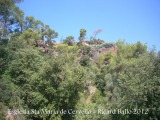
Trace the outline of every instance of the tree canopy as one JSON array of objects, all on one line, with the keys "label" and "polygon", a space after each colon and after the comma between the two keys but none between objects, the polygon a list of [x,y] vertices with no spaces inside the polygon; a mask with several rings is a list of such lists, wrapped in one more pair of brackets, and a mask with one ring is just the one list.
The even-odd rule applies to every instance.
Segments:
[{"label": "tree canopy", "polygon": [[[66,37],[62,44],[55,41],[59,34],[49,26],[31,16],[25,16],[23,11],[15,5],[15,2],[20,2],[23,0],[1,0],[0,3],[0,119],[2,120],[9,117],[13,117],[17,120],[156,120],[160,119],[160,54],[155,52],[154,49],[149,51],[146,44],[144,44],[139,41],[133,44],[130,44],[120,40],[115,43],[104,43],[104,41],[99,39],[95,39],[96,35],[103,30],[98,30],[94,32],[94,40],[89,41],[85,40],[87,31],[86,29],[80,29],[80,34],[78,39],[71,35]],[[11,113],[5,112],[9,109]]]}]

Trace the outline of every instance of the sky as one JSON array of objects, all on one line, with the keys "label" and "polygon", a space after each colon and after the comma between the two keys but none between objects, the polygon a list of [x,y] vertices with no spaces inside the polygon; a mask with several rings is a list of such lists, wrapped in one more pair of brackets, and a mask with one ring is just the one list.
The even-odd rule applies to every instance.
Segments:
[{"label": "sky", "polygon": [[66,37],[71,35],[75,37],[75,40],[78,40],[79,32],[81,28],[87,29],[87,39],[89,40],[95,30],[100,29],[104,30],[95,37],[101,39],[107,42],[115,42],[119,40],[124,40],[128,43],[135,43],[140,40],[141,42],[148,45],[148,49],[151,50],[155,45],[157,50],[160,50],[160,0],[24,0],[23,2],[17,5],[25,12],[25,16],[34,16],[35,19],[40,20],[45,24],[49,25],[53,29],[59,33],[58,38],[55,40],[59,43],[60,39],[65,39]]}]

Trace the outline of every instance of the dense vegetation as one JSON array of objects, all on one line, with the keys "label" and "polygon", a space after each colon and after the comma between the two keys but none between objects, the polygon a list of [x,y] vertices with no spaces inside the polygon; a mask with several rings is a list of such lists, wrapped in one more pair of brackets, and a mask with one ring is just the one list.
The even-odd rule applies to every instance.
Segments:
[{"label": "dense vegetation", "polygon": [[[148,51],[147,46],[138,41],[136,44],[128,44],[123,41],[119,41],[115,43],[104,43],[104,41],[91,37],[92,39],[84,42],[87,30],[83,29],[80,29],[79,42],[75,42],[74,37],[70,35],[63,40],[63,43],[57,44],[54,40],[58,35],[58,33],[47,25],[31,16],[24,17],[24,13],[15,4],[15,2],[20,2],[20,0],[15,1],[9,0],[2,0],[0,3],[0,119],[3,120],[7,115],[7,110],[10,109],[14,112],[18,112],[12,114],[16,120],[75,120],[154,120],[160,119],[160,53],[156,54],[154,50]],[[20,110],[28,110],[30,114],[26,112]],[[83,113],[74,113],[74,110],[79,112]],[[129,109],[130,113],[124,111]],[[51,111],[55,111],[55,113],[50,113]],[[19,110],[22,114],[18,114]],[[40,115],[37,111],[41,111]],[[106,112],[111,111],[110,114]],[[67,111],[65,115],[65,110]]]}]

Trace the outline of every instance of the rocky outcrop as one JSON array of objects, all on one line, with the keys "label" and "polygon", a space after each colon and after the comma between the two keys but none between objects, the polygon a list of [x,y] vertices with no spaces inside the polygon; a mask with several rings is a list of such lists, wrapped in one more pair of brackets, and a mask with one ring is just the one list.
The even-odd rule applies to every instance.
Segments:
[{"label": "rocky outcrop", "polygon": [[88,96],[86,100],[86,104],[89,105],[91,103],[92,97],[95,93],[97,88],[94,86],[89,85],[88,88],[88,92],[89,92]]},{"label": "rocky outcrop", "polygon": [[[105,48],[107,47],[102,47],[95,51],[93,51],[93,57],[92,57],[94,61],[97,61],[98,60],[100,55],[103,54],[111,52],[111,54],[116,54],[118,49],[117,50],[117,46],[115,45],[110,46],[112,47]],[[106,64],[108,64],[107,60],[105,63]]]}]

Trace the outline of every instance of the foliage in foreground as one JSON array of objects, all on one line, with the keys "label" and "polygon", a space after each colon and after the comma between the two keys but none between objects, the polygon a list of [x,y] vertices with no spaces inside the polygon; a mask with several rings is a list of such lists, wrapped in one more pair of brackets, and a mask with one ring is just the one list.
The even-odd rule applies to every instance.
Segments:
[{"label": "foliage in foreground", "polygon": [[[87,46],[82,46],[87,32],[85,29],[81,29],[79,38],[80,44],[75,44],[73,36],[69,36],[64,40],[64,44],[60,44],[55,47],[53,45],[54,38],[58,37],[58,33],[40,21],[31,16],[24,18],[24,14],[12,1],[8,5],[4,5],[0,9],[0,18],[2,22],[0,28],[0,112],[0,119],[6,119],[6,109],[19,110],[23,113],[21,110],[28,110],[35,114],[23,114],[15,116],[17,118],[29,120],[100,120],[156,120],[160,119],[160,58],[160,54],[157,54],[153,51],[147,51],[147,46],[139,42],[132,44],[128,44],[122,41],[110,44],[111,43],[98,44],[100,40],[89,41],[93,44]],[[96,53],[93,51],[103,47],[108,49],[114,45],[118,48],[115,53],[107,52],[104,54],[100,54],[98,60],[94,60],[93,57]],[[42,52],[41,48],[36,45],[36,40],[41,39],[47,42],[48,48],[47,52]],[[93,86],[96,90],[94,93],[90,94],[88,90],[89,86]],[[43,112],[43,114],[39,114],[35,111]],[[65,114],[65,110],[68,112]]]}]

